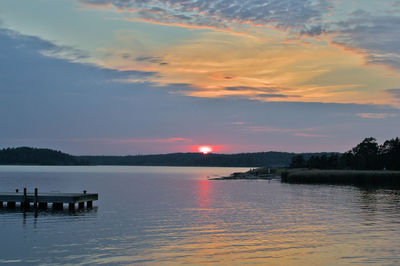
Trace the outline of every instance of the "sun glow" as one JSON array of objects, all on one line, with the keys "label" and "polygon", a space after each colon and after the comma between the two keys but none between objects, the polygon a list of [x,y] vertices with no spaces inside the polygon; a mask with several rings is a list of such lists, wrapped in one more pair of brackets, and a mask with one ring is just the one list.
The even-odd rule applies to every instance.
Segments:
[{"label": "sun glow", "polygon": [[201,146],[198,148],[199,152],[200,152],[204,154],[208,154],[208,153],[212,152],[212,148],[209,146]]}]

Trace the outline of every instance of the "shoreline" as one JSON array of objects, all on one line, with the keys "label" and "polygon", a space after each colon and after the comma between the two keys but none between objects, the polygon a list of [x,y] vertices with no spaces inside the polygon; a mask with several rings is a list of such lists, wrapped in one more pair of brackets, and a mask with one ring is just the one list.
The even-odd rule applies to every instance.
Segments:
[{"label": "shoreline", "polygon": [[282,177],[279,175],[273,174],[264,176],[250,175],[252,174],[242,173],[234,173],[229,176],[223,177],[210,178],[207,180],[268,180],[279,179]]},{"label": "shoreline", "polygon": [[281,177],[281,169],[277,168],[261,167],[263,168],[253,168],[246,172],[235,172],[231,174],[228,176],[213,178],[209,178],[209,180],[265,180],[280,179]]},{"label": "shoreline", "polygon": [[236,172],[224,177],[210,178],[208,180],[265,180],[280,179],[282,183],[297,184],[335,184],[350,185],[389,186],[400,186],[400,171],[372,170],[329,170],[307,169],[282,169],[260,168],[252,169],[246,172]]},{"label": "shoreline", "polygon": [[293,169],[282,172],[281,181],[285,183],[302,184],[341,184],[364,185],[400,185],[400,171],[372,170],[328,170],[306,169]]}]

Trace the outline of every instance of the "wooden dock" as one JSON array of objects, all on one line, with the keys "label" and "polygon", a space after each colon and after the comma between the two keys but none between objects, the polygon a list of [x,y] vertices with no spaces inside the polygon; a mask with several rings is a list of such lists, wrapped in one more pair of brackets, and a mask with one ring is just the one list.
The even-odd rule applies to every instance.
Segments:
[{"label": "wooden dock", "polygon": [[79,209],[83,209],[85,206],[85,202],[87,208],[93,208],[93,201],[98,200],[98,193],[86,193],[86,190],[81,193],[39,193],[36,187],[33,193],[29,193],[25,187],[21,193],[18,189],[14,192],[0,192],[0,208],[6,207],[9,208],[16,208],[18,203],[21,208],[28,209],[31,207],[35,208],[46,209],[51,204],[53,209],[63,209],[64,204],[67,204],[70,210],[74,210],[77,204]]}]

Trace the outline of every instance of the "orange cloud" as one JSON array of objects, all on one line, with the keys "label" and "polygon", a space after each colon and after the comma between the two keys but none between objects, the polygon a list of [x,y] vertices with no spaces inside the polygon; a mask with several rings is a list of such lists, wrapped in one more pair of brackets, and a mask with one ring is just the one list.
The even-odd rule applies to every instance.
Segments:
[{"label": "orange cloud", "polygon": [[295,133],[298,132],[308,132],[318,130],[315,128],[305,128],[301,129],[291,128],[282,128],[263,126],[249,126],[251,127],[247,127],[246,129],[253,132],[261,132],[266,133],[275,132],[282,133],[286,133],[305,134],[303,133]]},{"label": "orange cloud", "polygon": [[297,133],[293,134],[293,136],[308,137],[330,137],[327,135],[314,134],[304,133]]},{"label": "orange cloud", "polygon": [[359,113],[355,115],[363,118],[372,119],[382,119],[391,117],[395,117],[397,116],[396,114],[386,113]]},{"label": "orange cloud", "polygon": [[[188,84],[188,87],[179,86],[172,92],[194,97],[212,98],[225,97],[239,97],[262,101],[322,102],[376,104],[391,104],[398,107],[399,103],[389,95],[381,92],[383,89],[396,87],[400,82],[400,75],[387,76],[387,72],[374,66],[365,66],[364,57],[361,53],[355,53],[344,50],[342,46],[333,45],[325,40],[318,41],[314,40],[305,45],[303,39],[291,39],[289,44],[282,44],[283,41],[288,40],[287,36],[270,28],[265,28],[263,34],[270,36],[266,39],[259,36],[234,35],[229,32],[199,32],[196,38],[187,40],[165,47],[154,49],[140,45],[140,41],[135,39],[129,39],[125,33],[118,35],[127,48],[121,49],[102,49],[108,55],[100,62],[101,66],[123,70],[130,70],[151,71],[159,74],[151,77],[150,81],[160,86],[168,86],[172,84]],[[134,60],[139,57],[145,57],[150,54],[160,60]],[[140,82],[147,81],[135,78],[126,82]],[[240,88],[235,90],[231,88]]]},{"label": "orange cloud", "polygon": [[125,143],[178,143],[193,142],[193,140],[192,139],[182,138],[166,138],[162,139],[114,139],[108,140],[112,142]]},{"label": "orange cloud", "polygon": [[135,22],[140,22],[153,24],[165,26],[179,27],[191,29],[196,30],[212,30],[218,32],[222,32],[231,34],[236,35],[249,36],[249,34],[245,32],[236,31],[231,28],[224,27],[220,27],[205,25],[193,24],[177,22],[164,22],[156,20],[145,18],[125,18],[126,21]]}]

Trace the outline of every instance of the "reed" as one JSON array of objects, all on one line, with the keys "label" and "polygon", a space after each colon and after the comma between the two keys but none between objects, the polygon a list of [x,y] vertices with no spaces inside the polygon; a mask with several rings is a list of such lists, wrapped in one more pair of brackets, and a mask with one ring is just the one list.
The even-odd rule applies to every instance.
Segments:
[{"label": "reed", "polygon": [[391,171],[347,170],[320,170],[298,169],[293,169],[282,172],[281,177],[282,182],[291,183],[321,184],[342,184],[373,185],[400,185],[400,171]]}]

